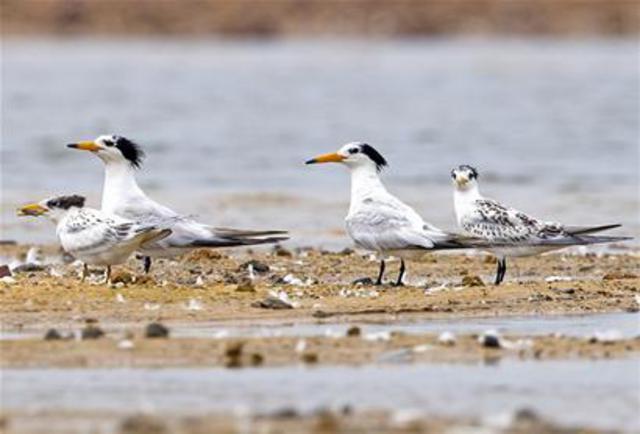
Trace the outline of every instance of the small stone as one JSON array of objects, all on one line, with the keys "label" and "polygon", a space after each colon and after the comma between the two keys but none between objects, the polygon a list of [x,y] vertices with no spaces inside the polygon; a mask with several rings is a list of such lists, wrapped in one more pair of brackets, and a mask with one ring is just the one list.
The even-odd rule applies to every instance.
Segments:
[{"label": "small stone", "polygon": [[614,272],[608,273],[604,275],[602,279],[605,280],[615,280],[630,279],[634,279],[638,278],[638,276],[632,273],[626,273],[615,271]]},{"label": "small stone", "polygon": [[146,326],[145,332],[145,338],[168,338],[170,333],[167,327],[160,323],[151,323]]},{"label": "small stone", "polygon": [[123,420],[120,426],[118,434],[168,434],[171,432],[168,428],[160,419],[145,415],[133,415],[135,416],[130,416]]},{"label": "small stone", "polygon": [[346,336],[351,337],[358,337],[361,335],[361,331],[360,327],[356,326],[353,326],[349,327],[346,333]]},{"label": "small stone", "polygon": [[245,342],[241,341],[237,342],[232,342],[228,343],[225,351],[226,361],[225,366],[229,368],[238,368],[242,366],[242,355]]},{"label": "small stone", "polygon": [[463,286],[472,287],[481,287],[486,285],[484,283],[479,276],[475,275],[465,275],[462,280],[462,284]]},{"label": "small stone", "polygon": [[450,346],[451,346],[455,345],[456,341],[456,337],[452,332],[446,331],[441,333],[438,337],[438,342],[443,345]]},{"label": "small stone", "polygon": [[269,309],[293,309],[293,305],[288,301],[276,296],[271,295],[263,300],[252,303],[251,306],[253,307]]},{"label": "small stone", "polygon": [[41,265],[33,263],[25,263],[20,265],[19,265],[13,269],[13,272],[17,274],[20,273],[37,272],[44,271],[45,267]]},{"label": "small stone", "polygon": [[16,283],[16,279],[10,276],[5,276],[1,278],[0,277],[0,282],[10,285]]},{"label": "small stone", "polygon": [[294,255],[290,251],[278,245],[277,244],[274,248],[274,254],[279,257],[291,257]]},{"label": "small stone", "polygon": [[502,346],[498,333],[493,330],[484,332],[479,338],[479,343],[483,346],[487,348],[501,348]]},{"label": "small stone", "polygon": [[103,330],[97,326],[93,325],[89,324],[91,325],[87,325],[83,330],[82,328],[81,337],[84,340],[94,339],[98,339],[104,336],[105,334]]},{"label": "small stone", "polygon": [[302,355],[302,361],[307,364],[314,364],[318,363],[319,359],[317,354],[315,353],[306,353]]},{"label": "small stone", "polygon": [[0,278],[9,277],[12,275],[11,271],[8,265],[0,265]]},{"label": "small stone", "polygon": [[119,349],[126,350],[132,349],[134,348],[134,344],[132,340],[126,339],[122,339],[124,340],[119,341],[117,346]]},{"label": "small stone", "polygon": [[44,337],[44,340],[59,340],[63,339],[63,336],[54,328],[50,328],[46,333]]},{"label": "small stone", "polygon": [[131,284],[135,281],[135,277],[132,273],[122,270],[118,270],[112,274],[111,279],[111,283],[114,285],[120,284],[125,285]]},{"label": "small stone", "polygon": [[245,278],[240,281],[236,287],[235,291],[240,292],[256,292],[255,286],[251,280],[247,278]]},{"label": "small stone", "polygon": [[266,264],[257,260],[254,259],[246,262],[240,265],[239,269],[242,270],[248,270],[250,266],[252,267],[254,272],[259,274],[266,273],[270,271],[270,267]]},{"label": "small stone", "polygon": [[250,361],[252,366],[261,366],[264,362],[264,357],[262,354],[258,353],[255,353],[251,355],[251,357]]},{"label": "small stone", "polygon": [[365,278],[360,278],[353,281],[352,284],[353,285],[370,286],[374,285],[374,281],[369,277],[363,277]]}]

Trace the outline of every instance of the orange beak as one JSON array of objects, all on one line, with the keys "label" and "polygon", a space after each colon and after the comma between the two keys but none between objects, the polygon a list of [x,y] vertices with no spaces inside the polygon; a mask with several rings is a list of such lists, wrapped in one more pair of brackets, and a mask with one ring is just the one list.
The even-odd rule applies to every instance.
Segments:
[{"label": "orange beak", "polygon": [[37,203],[32,203],[34,204],[29,204],[22,207],[18,209],[18,216],[39,216],[46,213],[48,210]]},{"label": "orange beak", "polygon": [[346,158],[337,153],[329,153],[327,154],[323,154],[305,162],[305,164],[314,164],[334,162],[342,162]]},{"label": "orange beak", "polygon": [[93,141],[80,141],[80,142],[69,144],[66,146],[69,148],[88,151],[95,152],[99,151],[101,148]]}]

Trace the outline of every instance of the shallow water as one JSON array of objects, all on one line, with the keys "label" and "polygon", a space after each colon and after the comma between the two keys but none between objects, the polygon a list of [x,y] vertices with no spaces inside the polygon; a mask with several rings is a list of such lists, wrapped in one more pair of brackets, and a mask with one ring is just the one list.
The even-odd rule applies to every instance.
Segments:
[{"label": "shallow water", "polygon": [[89,195],[92,205],[98,206],[102,179],[102,164],[92,156],[65,149],[64,144],[111,131],[132,137],[144,145],[149,157],[139,179],[150,194],[183,212],[220,225],[293,229],[294,243],[339,246],[349,243],[341,233],[349,195],[347,171],[339,167],[306,167],[301,163],[317,153],[334,150],[345,141],[366,140],[378,148],[392,164],[384,177],[392,190],[416,207],[427,220],[447,228],[454,227],[449,169],[463,162],[478,166],[485,192],[542,217],[583,224],[617,222],[627,225],[626,233],[638,233],[638,137],[640,131],[638,45],[637,40],[520,40],[294,41],[121,40],[8,40],[2,41],[2,236],[22,242],[51,241],[55,235],[48,223],[14,217],[15,205],[55,193],[74,192]]},{"label": "shallow water", "polygon": [[640,385],[640,359],[597,361],[544,361],[530,362],[504,361],[494,365],[444,365],[293,368],[227,369],[54,369],[4,370],[2,381],[3,408],[7,411],[101,411],[123,413],[140,411],[176,415],[235,411],[237,415],[278,411],[285,408],[308,412],[324,408],[340,408],[347,405],[359,409],[415,410],[419,413],[482,418],[490,424],[508,420],[508,415],[522,408],[531,409],[559,424],[634,431],[640,429],[638,389]]},{"label": "shallow water", "polygon": [[377,323],[352,321],[348,323],[327,322],[311,323],[281,323],[261,324],[249,323],[230,326],[218,323],[201,324],[190,324],[184,327],[176,326],[173,333],[174,337],[204,337],[229,336],[233,337],[280,336],[319,336],[344,335],[349,327],[360,326],[364,334],[391,331],[410,333],[439,333],[447,331],[459,334],[481,333],[491,329],[503,334],[534,335],[548,335],[557,333],[573,337],[589,337],[597,333],[616,331],[621,338],[632,338],[640,335],[640,315],[635,313],[614,313],[612,314],[580,315],[560,315],[504,317],[496,318],[461,318],[451,319],[407,320],[403,319]]},{"label": "shallow water", "polygon": [[[171,336],[175,338],[224,338],[228,337],[329,336],[343,336],[350,327],[359,326],[364,334],[376,334],[384,332],[425,333],[439,333],[447,331],[457,334],[481,333],[491,329],[503,334],[532,335],[544,335],[559,334],[572,337],[587,338],[599,333],[614,332],[620,338],[632,338],[640,336],[640,313],[610,313],[589,315],[538,315],[492,318],[464,318],[419,320],[421,319],[395,318],[386,320],[337,322],[335,320],[312,322],[306,321],[250,321],[181,323],[171,324]],[[38,338],[44,335],[44,330],[23,329],[19,331],[11,330],[0,330],[0,340]],[[116,324],[102,323],[101,327],[108,332],[119,332],[130,328],[130,324]],[[59,326],[59,330],[66,333],[74,330]]]}]

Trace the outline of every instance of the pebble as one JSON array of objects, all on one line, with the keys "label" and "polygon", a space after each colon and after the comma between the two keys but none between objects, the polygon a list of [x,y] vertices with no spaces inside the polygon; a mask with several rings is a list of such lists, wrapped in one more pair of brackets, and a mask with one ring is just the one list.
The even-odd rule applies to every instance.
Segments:
[{"label": "pebble", "polygon": [[12,275],[11,271],[8,265],[0,265],[0,278],[9,277]]},{"label": "pebble", "polygon": [[487,348],[502,348],[501,340],[497,331],[493,330],[488,330],[481,335],[478,340],[481,345]]},{"label": "pebble", "polygon": [[255,273],[261,274],[266,273],[270,271],[270,267],[266,264],[257,260],[254,259],[246,262],[240,265],[239,269],[242,270],[248,270],[250,266],[251,267]]},{"label": "pebble", "polygon": [[13,277],[9,276],[5,276],[1,278],[0,277],[0,282],[11,285],[16,283],[16,281]]},{"label": "pebble", "polygon": [[282,291],[276,293],[271,291],[268,297],[263,300],[254,302],[250,305],[253,307],[273,309],[294,309],[294,304],[290,300],[286,292]]},{"label": "pebble", "polygon": [[146,326],[145,332],[145,338],[168,338],[170,333],[167,327],[160,323],[151,323]]},{"label": "pebble", "polygon": [[473,275],[468,275],[463,277],[461,285],[468,287],[480,287],[485,286],[484,282],[482,280],[479,276]]},{"label": "pebble", "polygon": [[438,337],[438,342],[443,345],[451,346],[455,345],[456,341],[456,337],[452,332],[446,331],[441,333]]},{"label": "pebble", "polygon": [[81,339],[85,340],[94,339],[98,339],[104,336],[105,334],[103,330],[99,327],[91,324],[88,324],[81,332]]},{"label": "pebble", "polygon": [[59,340],[63,339],[63,336],[54,328],[50,328],[46,333],[44,337],[44,340]]},{"label": "pebble", "polygon": [[237,285],[235,291],[240,292],[254,292],[256,291],[255,287],[253,283],[249,278],[245,278],[240,281]]},{"label": "pebble", "polygon": [[348,328],[346,332],[346,336],[351,337],[359,337],[361,334],[362,333],[360,327],[356,326],[352,326]]},{"label": "pebble", "polygon": [[41,272],[40,271],[45,271],[45,267],[41,265],[34,263],[24,263],[13,268],[13,272],[16,273]]},{"label": "pebble", "polygon": [[197,299],[191,298],[185,306],[186,311],[187,310],[194,311],[198,311],[203,310],[203,306],[201,302]]},{"label": "pebble", "polygon": [[117,345],[118,348],[121,349],[126,350],[135,348],[134,347],[134,342],[128,339],[124,339],[120,341],[119,341]]}]

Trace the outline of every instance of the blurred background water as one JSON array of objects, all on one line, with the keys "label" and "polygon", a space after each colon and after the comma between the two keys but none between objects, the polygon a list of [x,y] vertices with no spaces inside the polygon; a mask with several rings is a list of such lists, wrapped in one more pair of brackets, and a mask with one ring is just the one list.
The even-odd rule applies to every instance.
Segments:
[{"label": "blurred background water", "polygon": [[638,46],[637,38],[529,39],[494,38],[489,40],[446,38],[367,40],[299,39],[295,40],[141,39],[5,39],[2,44],[2,238],[26,242],[53,242],[55,230],[45,222],[15,218],[15,206],[58,193],[81,193],[90,197],[90,205],[98,207],[102,185],[102,163],[91,155],[66,149],[64,144],[106,133],[122,134],[142,144],[148,157],[138,175],[141,185],[153,197],[186,214],[195,214],[211,224],[258,228],[292,229],[295,244],[340,248],[349,242],[342,232],[349,199],[349,181],[346,168],[302,165],[312,155],[335,150],[347,141],[367,141],[387,157],[391,165],[383,175],[390,190],[415,207],[428,221],[447,228],[455,228],[449,170],[463,162],[478,167],[483,192],[541,217],[577,224],[623,223],[627,234],[639,234],[639,138],[640,130]]}]

